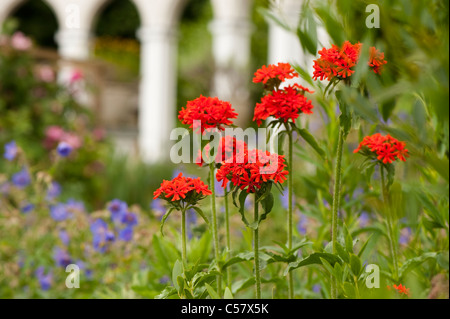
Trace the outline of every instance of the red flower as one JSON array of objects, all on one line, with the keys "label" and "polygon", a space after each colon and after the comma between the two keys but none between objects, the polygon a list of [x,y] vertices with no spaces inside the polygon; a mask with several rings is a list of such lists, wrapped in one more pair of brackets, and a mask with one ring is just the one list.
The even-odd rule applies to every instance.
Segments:
[{"label": "red flower", "polygon": [[[201,131],[202,135],[206,129],[213,129],[224,130],[224,126],[231,125],[232,123],[231,119],[236,118],[238,114],[234,112],[234,110],[229,102],[222,101],[217,98],[205,97],[201,95],[200,97],[187,103],[186,107],[183,107],[178,116],[179,120],[184,124],[190,125],[190,128],[194,129],[195,132]],[[194,121],[200,121],[201,127],[194,127]]]},{"label": "red flower", "polygon": [[407,288],[404,286],[401,285],[403,284],[398,285],[398,286],[394,284],[393,287],[397,290],[399,294],[403,294],[407,296],[409,296],[410,292],[409,293],[409,288]]},{"label": "red flower", "polygon": [[371,136],[366,136],[363,140],[359,145],[357,149],[354,150],[354,154],[360,152],[365,155],[373,156],[384,164],[391,163],[398,159],[402,161],[406,161],[406,157],[409,157],[409,152],[406,148],[406,143],[397,140],[389,135],[385,136],[381,135],[379,132]]},{"label": "red flower", "polygon": [[[348,41],[345,41],[341,48],[335,45],[334,45],[329,49],[324,48],[319,52],[320,58],[314,61],[314,66],[313,80],[321,79],[320,80],[326,79],[330,81],[334,78],[345,79],[351,76],[354,72],[354,68],[358,62],[362,45],[361,43],[352,44]],[[372,68],[374,72],[380,74],[382,66],[387,63],[384,59],[384,53],[381,53],[371,46],[370,51],[370,56],[368,64]]]},{"label": "red flower", "polygon": [[257,103],[255,108],[253,121],[257,121],[258,126],[261,125],[262,121],[271,116],[286,122],[290,119],[295,123],[295,120],[299,117],[300,113],[313,114],[312,110],[313,106],[310,100],[307,99],[304,95],[305,91],[312,92],[296,83],[281,90],[275,90],[271,93],[266,95],[261,99],[261,103]]},{"label": "red flower", "polygon": [[161,197],[166,200],[174,202],[175,201],[180,201],[182,200],[190,204],[196,204],[196,202],[204,197],[212,194],[207,185],[205,184],[198,178],[195,179],[187,177],[183,177],[181,172],[179,175],[170,181],[164,180],[161,185],[159,189],[154,192],[154,199]]},{"label": "red flower", "polygon": [[284,157],[277,154],[273,154],[267,151],[265,152],[258,150],[244,150],[239,158],[243,159],[243,163],[223,163],[216,175],[217,180],[222,182],[222,186],[226,187],[229,181],[236,187],[249,193],[255,193],[266,183],[277,183],[282,184],[286,179],[287,171]]},{"label": "red flower", "polygon": [[289,63],[283,63],[281,62],[276,65],[271,63],[267,68],[264,64],[261,69],[259,69],[255,72],[253,80],[254,83],[261,83],[265,84],[274,78],[276,82],[281,83],[287,79],[291,79],[299,76],[291,66]]},{"label": "red flower", "polygon": [[[227,162],[231,163],[236,162],[236,154],[237,154],[247,148],[247,144],[243,141],[239,141],[233,136],[226,135],[220,139],[215,160],[213,161],[219,165],[223,162]],[[205,158],[204,157],[201,150],[199,150],[198,155],[195,162],[198,166],[203,166]],[[207,159],[209,158],[211,149],[211,145],[209,143],[204,147],[203,152]]]},{"label": "red flower", "polygon": [[384,60],[384,53],[378,51],[375,47],[371,47],[370,50],[369,66],[372,67],[374,72],[380,75],[383,65],[387,63],[388,62]]}]

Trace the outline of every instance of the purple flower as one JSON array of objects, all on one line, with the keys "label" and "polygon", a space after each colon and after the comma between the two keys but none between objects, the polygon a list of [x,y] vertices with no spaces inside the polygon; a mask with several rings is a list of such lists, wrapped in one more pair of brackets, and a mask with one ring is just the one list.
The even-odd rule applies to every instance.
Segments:
[{"label": "purple flower", "polygon": [[58,247],[56,247],[54,251],[53,257],[55,261],[57,266],[64,267],[64,268],[68,266],[68,265],[72,263],[70,256],[67,251],[62,249]]},{"label": "purple flower", "polygon": [[46,199],[50,201],[54,199],[60,195],[61,193],[61,187],[59,183],[55,181],[53,181],[50,185],[47,191]]},{"label": "purple flower", "polygon": [[411,238],[412,232],[410,227],[406,227],[402,229],[401,228],[400,233],[399,244],[404,245],[408,244],[410,242]]},{"label": "purple flower", "polygon": [[126,225],[131,227],[137,225],[138,223],[137,216],[135,213],[129,212],[127,211],[126,213],[122,215],[121,222]]},{"label": "purple flower", "polygon": [[60,142],[57,147],[57,152],[61,157],[65,157],[69,156],[73,149],[71,145],[65,142]]},{"label": "purple flower", "polygon": [[72,199],[68,199],[66,203],[66,208],[68,211],[72,211],[85,212],[85,206],[83,202],[82,201],[78,201],[74,199],[70,198]]},{"label": "purple flower", "polygon": [[364,211],[363,211],[360,216],[359,219],[359,226],[362,227],[366,227],[370,221],[370,217],[368,213]]},{"label": "purple flower", "polygon": [[164,207],[163,202],[164,201],[159,198],[155,199],[151,202],[150,207],[154,212],[156,216],[157,217],[161,220],[164,214],[166,213],[167,209]]},{"label": "purple flower", "polygon": [[122,216],[126,214],[128,210],[128,207],[127,203],[122,201],[118,199],[114,199],[108,204],[107,209],[110,211],[112,220],[116,222],[116,221],[120,221],[122,218]]},{"label": "purple flower", "polygon": [[70,241],[70,238],[66,230],[60,230],[59,233],[59,237],[62,242],[65,246],[68,246]]},{"label": "purple flower", "polygon": [[192,229],[197,223],[198,217],[197,219],[197,215],[194,209],[189,209],[186,214],[187,214],[187,221],[186,225],[187,229],[187,235],[189,239],[192,239],[193,236]]},{"label": "purple flower", "polygon": [[18,151],[17,145],[15,141],[12,141],[4,145],[4,158],[10,161],[14,160],[17,155]]},{"label": "purple flower", "polygon": [[22,189],[29,185],[31,182],[31,178],[26,168],[24,168],[19,172],[17,173],[12,176],[12,181],[15,186],[20,189]]},{"label": "purple flower", "polygon": [[309,222],[309,220],[306,216],[301,214],[299,222],[297,224],[297,229],[300,235],[305,235],[307,231],[307,227]]},{"label": "purple flower", "polygon": [[314,293],[315,293],[319,294],[321,291],[321,285],[319,284],[315,284],[312,289]]},{"label": "purple flower", "polygon": [[133,236],[133,228],[132,226],[128,226],[126,227],[120,231],[118,236],[120,240],[125,241],[127,242],[132,240]]},{"label": "purple flower", "polygon": [[222,182],[219,182],[216,177],[214,180],[214,184],[216,196],[224,196],[225,194],[225,189],[226,188],[222,187]]},{"label": "purple flower", "polygon": [[24,214],[26,214],[30,212],[34,209],[34,205],[30,203],[26,202],[24,202],[21,207],[21,212]]},{"label": "purple flower", "polygon": [[[289,207],[289,192],[288,188],[285,188],[284,193],[280,195],[281,205],[282,203],[283,208],[287,210]],[[295,204],[295,198],[293,195],[292,200],[292,205],[294,208]]]},{"label": "purple flower", "polygon": [[62,203],[58,203],[58,204],[50,206],[50,216],[56,221],[63,221],[71,217],[71,215],[67,209],[66,205]]},{"label": "purple flower", "polygon": [[167,284],[170,280],[170,278],[166,275],[165,275],[159,279],[159,283],[165,285],[163,284]]},{"label": "purple flower", "polygon": [[50,289],[52,284],[53,276],[51,271],[50,271],[46,274],[45,275],[45,270],[43,266],[41,266],[36,270],[35,274],[38,280],[42,290],[46,291]]},{"label": "purple flower", "polygon": [[106,222],[101,219],[96,219],[91,225],[90,229],[93,234],[93,246],[95,250],[99,252],[104,253],[108,247],[109,243],[114,242],[115,238],[115,237],[114,233],[109,230],[108,231],[108,226]]},{"label": "purple flower", "polygon": [[4,195],[9,193],[10,185],[9,181],[4,183],[0,184],[0,194]]}]

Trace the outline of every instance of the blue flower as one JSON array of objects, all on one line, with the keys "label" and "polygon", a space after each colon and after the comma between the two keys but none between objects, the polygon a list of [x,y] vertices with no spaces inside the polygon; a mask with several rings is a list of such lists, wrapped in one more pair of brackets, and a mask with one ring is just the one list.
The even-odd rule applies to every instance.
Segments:
[{"label": "blue flower", "polygon": [[21,207],[21,212],[24,214],[26,214],[30,212],[34,209],[34,205],[30,203],[26,202],[24,202]]},{"label": "blue flower", "polygon": [[127,203],[122,201],[118,199],[114,199],[108,204],[107,208],[111,213],[111,217],[114,222],[119,221],[123,218],[121,217],[126,214],[128,210],[128,206]]},{"label": "blue flower", "polygon": [[59,237],[62,242],[65,246],[68,246],[70,241],[70,238],[66,230],[60,230],[59,233]]},{"label": "blue flower", "polygon": [[321,292],[321,285],[319,284],[315,284],[312,289],[313,291],[314,292],[318,294]]},{"label": "blue flower", "polygon": [[62,157],[66,157],[70,155],[73,149],[71,145],[65,142],[60,142],[57,147],[57,153]]},{"label": "blue flower", "polygon": [[[289,207],[289,191],[286,187],[283,194],[280,194],[280,198],[281,202],[283,208],[287,210]],[[292,196],[292,205],[294,208],[295,204],[295,198],[296,197]]]},{"label": "blue flower", "polygon": [[218,178],[214,178],[214,184],[216,196],[224,196],[225,194],[225,189],[226,188],[222,187],[222,182],[220,182],[216,179]]},{"label": "blue flower", "polygon": [[134,226],[138,224],[137,215],[131,212],[126,212],[126,213],[122,215],[121,221],[122,223],[127,225],[128,226]]},{"label": "blue flower", "polygon": [[66,203],[66,209],[69,211],[73,211],[84,212],[86,211],[84,203],[82,201],[78,201],[74,199],[70,198],[72,199],[68,199]]},{"label": "blue flower", "polygon": [[132,240],[133,236],[133,227],[131,226],[127,226],[119,232],[119,239],[127,242]]},{"label": "blue flower", "polygon": [[197,223],[198,217],[197,219],[197,215],[194,209],[189,209],[186,214],[187,214],[187,221],[186,225],[187,229],[187,235],[189,239],[192,239],[193,236],[192,229]]},{"label": "blue flower", "polygon": [[399,240],[399,244],[404,245],[408,244],[411,238],[412,232],[410,227],[406,227],[402,229],[401,228],[400,235],[401,233]]},{"label": "blue flower", "polygon": [[154,212],[156,216],[157,217],[161,220],[167,210],[165,206],[164,208],[163,201],[163,200],[159,198],[156,198],[151,202],[150,207]]},{"label": "blue flower", "polygon": [[115,241],[115,237],[114,233],[109,230],[108,231],[108,226],[106,222],[101,219],[96,219],[91,225],[90,229],[93,234],[93,246],[95,250],[99,252],[104,253],[108,247],[109,243],[113,242]]},{"label": "blue flower", "polygon": [[61,193],[61,187],[59,183],[55,181],[53,181],[50,185],[47,191],[46,199],[50,201],[54,199],[60,195]]},{"label": "blue flower", "polygon": [[18,151],[18,149],[15,141],[12,141],[4,145],[4,158],[10,161],[14,160],[17,155]]},{"label": "blue flower", "polygon": [[363,211],[360,216],[359,219],[359,226],[362,227],[366,227],[370,221],[370,217],[368,213],[364,211]]},{"label": "blue flower", "polygon": [[304,215],[300,215],[300,219],[297,225],[297,229],[300,235],[305,235],[307,231],[307,227],[309,222],[309,219]]},{"label": "blue flower", "polygon": [[20,189],[22,189],[29,185],[31,182],[31,178],[26,168],[24,168],[19,172],[17,173],[12,176],[12,181],[15,186]]},{"label": "blue flower", "polygon": [[58,204],[50,206],[50,216],[56,221],[63,221],[71,217],[71,215],[67,209],[66,205],[62,203],[58,203]]},{"label": "blue flower", "polygon": [[70,263],[71,265],[72,261],[68,252],[58,247],[56,247],[54,251],[53,257],[56,263],[56,265],[61,267],[66,268]]},{"label": "blue flower", "polygon": [[46,274],[45,275],[45,270],[43,266],[41,266],[36,270],[35,274],[39,282],[41,289],[45,291],[49,290],[51,288],[53,277],[52,272],[50,271]]}]

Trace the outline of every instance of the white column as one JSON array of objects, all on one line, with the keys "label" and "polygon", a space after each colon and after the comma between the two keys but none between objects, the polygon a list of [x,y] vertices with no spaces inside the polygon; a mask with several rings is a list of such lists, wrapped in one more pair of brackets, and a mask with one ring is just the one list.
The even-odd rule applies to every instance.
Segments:
[{"label": "white column", "polygon": [[8,16],[10,15],[12,10],[17,6],[23,2],[23,0],[0,0],[0,29]]},{"label": "white column", "polygon": [[175,112],[176,108],[176,60],[177,44],[173,27],[167,26],[153,26],[140,29],[138,35],[141,42],[141,74],[139,112],[139,143],[140,155],[143,161],[148,162],[155,162],[168,158],[170,149],[170,132],[176,125],[176,116]]},{"label": "white column", "polygon": [[[275,22],[271,21],[269,27],[269,45],[268,60],[269,64],[272,64],[280,62],[298,63],[302,63],[303,53],[299,41],[296,34],[279,26]],[[274,12],[277,17],[279,18],[293,30],[295,31],[299,23],[300,12],[302,3],[302,0],[277,0],[270,9]]]},{"label": "white column", "polygon": [[250,115],[251,110],[248,106],[249,92],[248,88],[251,75],[249,68],[249,64],[251,53],[251,36],[252,26],[250,18],[252,0],[212,0],[214,15],[214,19],[209,26],[213,37],[212,42],[213,47],[212,49],[215,62],[215,74],[213,80],[213,86],[212,95],[217,96],[221,99],[231,102],[233,106],[240,115],[238,119],[243,120]]}]

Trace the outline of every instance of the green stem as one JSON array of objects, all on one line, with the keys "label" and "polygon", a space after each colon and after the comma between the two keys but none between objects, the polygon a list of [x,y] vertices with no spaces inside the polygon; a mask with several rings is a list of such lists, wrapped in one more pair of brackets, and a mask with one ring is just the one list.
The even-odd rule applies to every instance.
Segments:
[{"label": "green stem", "polygon": [[387,217],[387,225],[390,248],[393,260],[394,272],[394,280],[398,280],[399,269],[398,268],[398,257],[396,243],[394,236],[392,216],[392,212],[390,208],[391,205],[389,197],[389,191],[385,181],[384,166],[380,165],[381,180],[381,184],[386,215]]},{"label": "green stem", "polygon": [[[226,234],[226,240],[227,250],[230,255],[231,253],[231,244],[230,225],[229,214],[228,195],[228,191],[225,187],[224,193],[225,192],[224,202],[225,208],[225,214]],[[231,269],[229,266],[227,269],[227,286],[231,288]]]},{"label": "green stem", "polygon": [[187,258],[186,239],[186,210],[184,209],[181,210],[182,218],[182,226],[181,224],[182,232],[182,260],[183,264],[187,264]]},{"label": "green stem", "polygon": [[[339,133],[337,149],[337,153],[335,169],[334,188],[333,196],[332,211],[332,250],[333,254],[337,253],[336,243],[337,245],[338,219],[338,214],[340,206],[340,194],[341,186],[342,168],[342,164],[343,144],[345,139],[344,134],[344,130],[341,128],[339,128]],[[337,291],[337,284],[336,280],[333,276],[331,279],[331,299],[337,299],[338,292]]]},{"label": "green stem", "polygon": [[[261,283],[260,274],[259,253],[259,227],[257,227],[253,232],[253,238],[254,244],[253,242],[254,250],[254,256],[255,276],[255,283],[256,299],[261,299]],[[254,215],[254,221],[257,222],[259,218],[259,214],[258,209],[259,204],[257,202],[257,196],[255,193]]]},{"label": "green stem", "polygon": [[[212,222],[212,227],[214,246],[216,263],[219,263],[220,258],[219,257],[219,247],[218,230],[217,221],[216,206],[215,181],[215,176],[214,172],[215,168],[214,161],[210,165],[210,186],[212,194],[210,197],[211,199]],[[222,279],[219,274],[217,277],[217,288],[219,296],[222,297]]]},{"label": "green stem", "polygon": [[[288,236],[288,247],[290,251],[292,249],[292,245],[293,239],[292,241],[293,227],[293,209],[292,205],[293,199],[293,140],[292,131],[289,130],[288,133],[289,138],[288,145],[288,163],[289,167],[288,182],[288,228],[287,232]],[[289,299],[294,299],[294,287],[293,272],[289,272],[288,279],[288,287]]]}]

